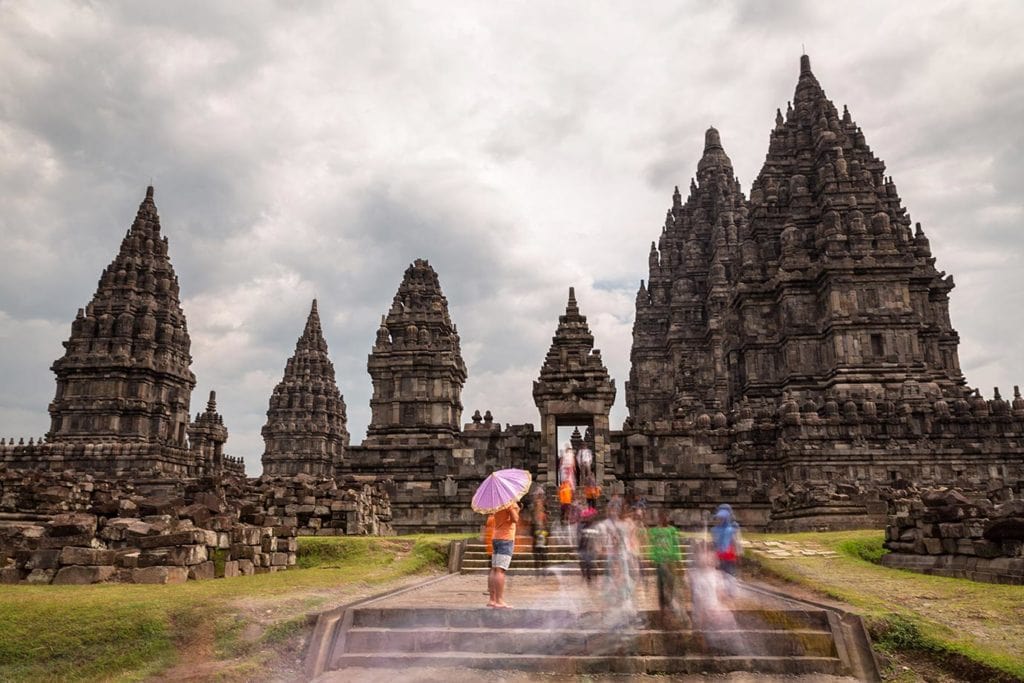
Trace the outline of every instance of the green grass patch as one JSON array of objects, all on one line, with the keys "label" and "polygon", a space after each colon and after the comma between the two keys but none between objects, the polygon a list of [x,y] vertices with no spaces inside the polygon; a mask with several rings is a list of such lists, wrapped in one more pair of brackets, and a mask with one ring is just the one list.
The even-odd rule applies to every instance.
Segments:
[{"label": "green grass patch", "polygon": [[875,564],[880,564],[882,556],[888,552],[884,547],[884,535],[873,535],[873,536],[862,538],[854,538],[837,542],[835,546],[838,551],[848,556],[860,559]]},{"label": "green grass patch", "polygon": [[[0,681],[65,680],[69,681],[138,680],[152,675],[178,662],[180,652],[194,644],[198,638],[207,638],[215,657],[234,658],[288,640],[306,628],[306,613],[329,596],[333,598],[412,575],[445,569],[449,541],[465,535],[425,535],[402,537],[300,537],[297,569],[277,573],[164,586],[120,584],[84,586],[0,586]],[[261,634],[252,645],[242,636],[252,622],[243,605],[255,601],[284,606],[280,620],[261,625]]]},{"label": "green grass patch", "polygon": [[1024,680],[1024,587],[989,584],[960,579],[932,576],[888,568],[878,564],[883,553],[884,533],[875,529],[841,532],[782,534],[745,534],[749,540],[773,540],[785,543],[805,543],[832,549],[838,553],[836,557],[796,556],[784,559],[759,556],[755,563],[764,570],[851,606],[863,616],[877,648],[890,652],[914,651],[926,654],[973,680]]}]

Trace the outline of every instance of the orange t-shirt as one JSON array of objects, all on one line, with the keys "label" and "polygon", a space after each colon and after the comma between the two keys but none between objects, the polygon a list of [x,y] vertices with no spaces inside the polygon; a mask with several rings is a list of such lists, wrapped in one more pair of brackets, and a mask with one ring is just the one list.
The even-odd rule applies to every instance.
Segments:
[{"label": "orange t-shirt", "polygon": [[494,536],[495,518],[493,514],[488,516],[486,522],[484,530],[484,544],[488,555],[491,555],[493,551],[492,542]]},{"label": "orange t-shirt", "polygon": [[564,482],[559,489],[559,499],[561,504],[568,505],[572,503],[573,499],[573,491],[571,486],[568,482]]},{"label": "orange t-shirt", "polygon": [[501,510],[494,514],[494,529],[493,540],[509,540],[514,541],[516,536],[516,529],[519,518],[519,511],[517,507],[512,507]]}]

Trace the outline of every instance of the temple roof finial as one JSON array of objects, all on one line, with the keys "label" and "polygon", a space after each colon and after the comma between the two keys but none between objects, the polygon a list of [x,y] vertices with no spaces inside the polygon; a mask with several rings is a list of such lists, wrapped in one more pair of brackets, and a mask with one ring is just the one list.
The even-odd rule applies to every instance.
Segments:
[{"label": "temple roof finial", "polygon": [[146,195],[146,199],[148,199],[152,200],[154,195],[154,188],[152,185],[148,185],[150,186],[147,186]]},{"label": "temple roof finial", "polygon": [[302,338],[300,338],[300,342],[304,339],[322,339],[322,331],[318,308],[317,300],[313,299],[310,311],[307,320]]},{"label": "temple roof finial", "polygon": [[574,319],[580,317],[580,313],[575,294],[575,288],[570,286],[569,291],[568,301],[566,306],[565,319]]},{"label": "temple roof finial", "polygon": [[722,149],[721,139],[718,130],[712,126],[706,131],[705,138],[705,152],[714,149]]},{"label": "temple roof finial", "polygon": [[800,74],[807,74],[811,73],[811,65],[809,56],[806,54],[802,54],[800,58]]}]

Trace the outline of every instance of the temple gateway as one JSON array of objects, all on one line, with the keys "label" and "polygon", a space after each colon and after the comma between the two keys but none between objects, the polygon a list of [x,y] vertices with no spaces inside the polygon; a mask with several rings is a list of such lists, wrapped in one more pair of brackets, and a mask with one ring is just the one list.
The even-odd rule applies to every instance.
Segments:
[{"label": "temple gateway", "polygon": [[[572,440],[594,453],[590,473],[606,492],[645,497],[649,508],[669,510],[678,525],[699,526],[710,507],[728,501],[747,526],[788,530],[885,526],[887,492],[910,483],[985,488],[1024,479],[1024,401],[1016,387],[1010,401],[996,389],[990,399],[968,386],[959,366],[957,335],[947,309],[954,278],[937,269],[923,227],[912,222],[882,161],[875,157],[846,106],[840,111],[826,96],[803,55],[793,101],[775,115],[765,163],[745,197],[717,129],[707,130],[702,158],[685,197],[676,187],[637,292],[630,374],[623,388],[629,417],[615,430],[608,419],[617,391],[572,288],[568,289],[565,313],[552,323],[553,337],[533,387],[538,423],[502,427],[487,410],[464,421],[461,391],[469,376],[438,275],[425,259],[410,264],[372,342],[367,367],[373,386],[367,438],[353,445],[316,301],[268,404],[262,477],[386,484],[394,528],[400,532],[472,530],[480,523],[468,502],[481,477],[500,467],[526,468],[553,494],[558,471],[559,429],[576,428]],[[65,354],[51,366],[58,382],[46,438],[0,441],[0,462],[8,471],[61,470],[146,481],[244,478],[242,461],[223,452],[228,435],[212,394],[204,412],[190,418],[192,375],[189,335],[151,187],[115,258],[101,275],[96,293],[72,323]]]}]

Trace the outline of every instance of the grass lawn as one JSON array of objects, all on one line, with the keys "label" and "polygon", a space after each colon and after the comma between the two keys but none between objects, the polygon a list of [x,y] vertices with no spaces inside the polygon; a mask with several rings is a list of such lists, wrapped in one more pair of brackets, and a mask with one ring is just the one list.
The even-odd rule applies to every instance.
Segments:
[{"label": "grass lawn", "polygon": [[445,570],[447,544],[458,535],[426,535],[395,537],[300,537],[298,569],[277,573],[164,586],[116,584],[85,586],[0,586],[0,680],[139,680],[183,662],[233,660],[231,668],[217,667],[216,678],[246,678],[246,670],[261,665],[259,654],[307,629],[307,615],[379,591],[398,582]]},{"label": "grass lawn", "polygon": [[875,563],[882,553],[883,532],[875,530],[865,531],[788,534],[744,534],[750,540],[771,540],[811,544],[837,551],[837,556],[800,556],[778,559],[758,555],[756,563],[771,573],[853,606],[864,616],[879,648],[888,651],[917,650],[945,659],[957,660],[961,657],[1024,680],[1024,586],[1007,586],[925,575],[883,567]]}]

